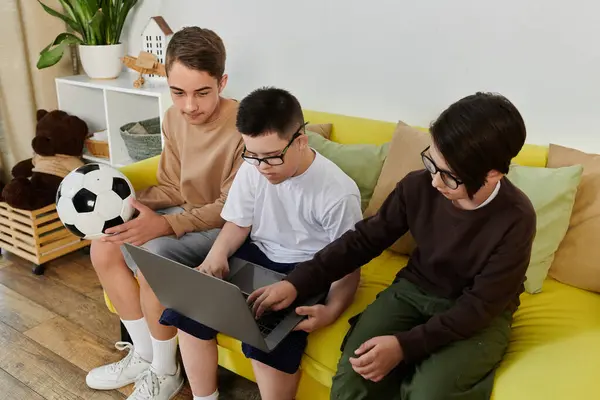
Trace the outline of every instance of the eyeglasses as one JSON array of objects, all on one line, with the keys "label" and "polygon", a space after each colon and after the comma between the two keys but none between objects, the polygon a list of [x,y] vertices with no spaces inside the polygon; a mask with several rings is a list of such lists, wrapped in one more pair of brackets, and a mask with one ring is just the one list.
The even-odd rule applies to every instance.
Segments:
[{"label": "eyeglasses", "polygon": [[427,171],[433,175],[437,174],[439,172],[442,180],[447,187],[454,190],[464,183],[448,171],[440,169],[437,166],[431,158],[425,154],[430,148],[430,145],[426,149],[421,152],[422,161]]},{"label": "eyeglasses", "polygon": [[259,166],[261,162],[263,162],[271,166],[278,166],[284,164],[284,157],[287,151],[294,141],[297,138],[302,135],[301,130],[310,122],[306,122],[302,124],[294,134],[289,142],[285,147],[280,153],[279,155],[274,156],[270,156],[262,158],[247,156],[245,151],[247,151],[245,145],[242,155],[243,160],[254,166]]}]

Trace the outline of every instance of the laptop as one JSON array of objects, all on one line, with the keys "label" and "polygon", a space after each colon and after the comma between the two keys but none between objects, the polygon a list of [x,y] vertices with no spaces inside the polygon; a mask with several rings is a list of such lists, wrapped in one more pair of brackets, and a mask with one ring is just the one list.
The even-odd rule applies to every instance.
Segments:
[{"label": "laptop", "polygon": [[297,306],[312,306],[325,299],[327,293],[323,293],[301,302],[296,302],[286,309],[266,313],[257,320],[247,302],[248,296],[257,289],[281,281],[285,275],[235,257],[229,259],[230,274],[225,280],[213,277],[177,262],[153,253],[141,247],[125,244],[126,248],[158,298],[162,305],[220,332],[226,334],[265,352],[271,352],[305,317],[294,313]]}]

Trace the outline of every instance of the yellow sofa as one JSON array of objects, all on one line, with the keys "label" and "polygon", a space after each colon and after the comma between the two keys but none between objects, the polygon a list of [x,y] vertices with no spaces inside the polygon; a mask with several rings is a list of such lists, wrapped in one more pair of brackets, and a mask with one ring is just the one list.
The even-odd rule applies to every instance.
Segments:
[{"label": "yellow sofa", "polygon": [[[515,316],[510,346],[496,376],[493,400],[579,400],[600,398],[600,389],[596,386],[600,376],[600,296],[547,279],[542,293],[534,295],[525,294],[521,296],[522,304]],[[311,335],[301,366],[303,372],[297,396],[299,400],[328,400],[331,383],[340,353],[340,344],[349,326],[346,320],[360,312],[373,301],[376,295],[391,283],[398,270],[406,264],[407,258],[387,251],[361,270],[361,283],[354,302],[336,323]],[[305,118],[312,123],[333,123],[332,140],[341,143],[367,143],[382,144],[390,141],[395,127],[393,123],[315,112],[305,111]],[[254,380],[250,362],[242,354],[239,341],[223,335],[218,335],[220,365],[249,379]],[[146,187],[156,182],[157,157],[122,168],[137,189]],[[547,147],[527,145],[514,161],[522,165],[546,167]],[[114,311],[107,297],[107,306]]]}]

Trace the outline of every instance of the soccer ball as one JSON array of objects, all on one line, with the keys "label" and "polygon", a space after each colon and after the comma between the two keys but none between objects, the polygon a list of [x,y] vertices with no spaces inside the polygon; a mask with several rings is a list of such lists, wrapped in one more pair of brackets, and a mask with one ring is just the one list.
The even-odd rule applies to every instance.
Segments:
[{"label": "soccer ball", "polygon": [[131,184],[121,172],[105,164],[91,163],[78,168],[69,173],[62,181],[58,189],[56,197],[56,205],[58,216],[68,230],[79,237],[91,240],[104,236],[106,229],[122,224],[132,218],[135,209],[130,205],[130,199],[135,197],[135,193]]}]

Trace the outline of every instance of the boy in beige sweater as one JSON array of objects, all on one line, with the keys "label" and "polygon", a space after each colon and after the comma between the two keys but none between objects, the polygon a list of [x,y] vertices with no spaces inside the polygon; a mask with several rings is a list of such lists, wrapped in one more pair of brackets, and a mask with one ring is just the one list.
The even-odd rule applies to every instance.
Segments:
[{"label": "boy in beige sweater", "polygon": [[213,31],[191,26],[175,33],[169,43],[166,55],[166,71],[174,105],[165,113],[163,127],[165,142],[157,174],[158,184],[139,192],[133,204],[140,214],[134,219],[105,232],[113,235],[92,242],[91,259],[100,280],[132,339],[132,343],[117,342],[117,349],[128,350],[128,355],[118,362],[91,370],[86,379],[87,385],[95,389],[115,389],[136,381],[136,387],[129,399],[169,400],[178,392],[183,384],[180,366],[176,362],[176,328],[159,324],[159,318],[164,309],[130,257],[119,247],[124,243],[141,245],[153,252],[191,266],[196,266],[204,260],[224,222],[220,214],[230,186],[242,160],[243,142],[235,126],[238,103],[220,96],[228,80],[224,72],[226,54],[222,41]]}]

